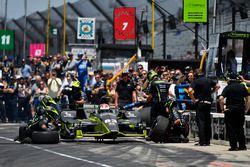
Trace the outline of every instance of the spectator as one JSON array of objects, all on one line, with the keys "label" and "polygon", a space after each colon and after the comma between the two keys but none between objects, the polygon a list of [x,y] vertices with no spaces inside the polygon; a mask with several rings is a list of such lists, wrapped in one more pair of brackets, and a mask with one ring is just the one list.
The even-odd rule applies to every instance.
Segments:
[{"label": "spectator", "polygon": [[85,89],[86,87],[85,91],[87,98],[88,101],[92,100],[91,99],[92,90],[93,90],[95,83],[96,85],[96,80],[94,74],[94,73],[95,72],[91,71],[90,70],[88,79],[85,86]]},{"label": "spectator", "polygon": [[212,96],[211,98],[212,91],[216,91],[219,89],[219,85],[214,81],[210,79],[205,77],[204,75],[200,75],[200,77],[192,82],[188,90],[189,95],[192,100],[192,101],[196,106],[196,120],[198,128],[199,143],[195,145],[204,146],[208,146],[210,145],[211,133],[211,122],[210,111],[211,113]]},{"label": "spectator", "polygon": [[31,102],[31,114],[33,117],[35,113],[35,109],[38,103],[38,98],[39,97],[35,96],[36,91],[39,87],[39,84],[42,80],[41,76],[37,75],[31,79],[31,93],[32,91],[31,98],[32,96],[31,100],[30,104]]},{"label": "spectator", "polygon": [[142,86],[142,90],[144,91],[148,88],[149,84],[148,79],[147,77],[148,73],[146,70],[142,70],[141,72],[141,76],[139,80],[138,79],[138,83],[139,81]]},{"label": "spectator", "polygon": [[26,63],[25,60],[26,59],[22,59],[21,74],[22,77],[25,78],[29,78],[32,74],[32,70],[31,66]]},{"label": "spectator", "polygon": [[[235,74],[231,74],[230,77],[229,84],[224,88],[220,97],[219,96],[220,107],[222,111],[225,115],[225,119],[226,129],[229,139],[229,142],[230,146],[229,151],[246,150],[245,138],[244,131],[245,113],[250,109],[250,96],[247,90],[236,78],[237,78]],[[226,98],[226,107],[224,107],[224,98]],[[245,105],[245,96],[247,101]]]},{"label": "spectator", "polygon": [[121,79],[117,84],[115,96],[115,107],[122,106],[127,105],[125,104],[130,104],[132,101],[133,103],[132,98],[132,93],[134,89],[134,85],[133,84],[130,80],[129,75],[128,77],[128,73],[123,73],[121,77]]},{"label": "spectator", "polygon": [[104,82],[102,79],[100,74],[98,72],[95,76],[96,83],[94,84],[91,94],[91,100],[93,104],[99,104],[100,100],[102,97],[103,96],[105,95],[105,91]]},{"label": "spectator", "polygon": [[66,88],[70,88],[74,80],[74,74],[69,72],[67,72],[64,79],[63,78],[61,89],[60,87],[60,91],[58,95],[59,96],[60,96],[62,91]]},{"label": "spectator", "polygon": [[144,69],[142,64],[138,64],[137,66],[137,70],[140,76],[141,73]]},{"label": "spectator", "polygon": [[62,83],[61,79],[57,77],[57,73],[56,70],[52,70],[51,75],[52,76],[48,79],[48,83],[47,83],[49,91],[48,95],[52,98],[54,99],[57,98],[58,95],[61,87]]},{"label": "spectator", "polygon": [[78,62],[77,61],[76,66],[78,74],[78,79],[81,84],[81,86],[84,93],[85,91],[85,85],[88,78],[88,67],[91,67],[91,64],[87,58],[87,56],[82,54],[79,54],[79,58],[80,58]]},{"label": "spectator", "polygon": [[133,102],[146,102],[148,95],[142,90],[142,86],[139,84],[138,83],[135,87],[135,90],[133,92]]},{"label": "spectator", "polygon": [[[42,97],[46,97],[44,96],[48,95],[49,91],[47,85],[43,82],[45,81],[41,81],[38,86],[38,88],[35,93],[35,96],[38,97],[40,98],[38,99],[42,99]],[[39,105],[38,103],[37,106]]]},{"label": "spectator", "polygon": [[170,75],[168,71],[164,71],[164,73],[163,71],[160,78],[165,81],[169,82],[170,80]]},{"label": "spectator", "polygon": [[190,84],[194,81],[194,73],[193,72],[189,72],[187,75],[187,83]]},{"label": "spectator", "polygon": [[32,92],[31,88],[28,86],[24,78],[22,77],[21,77],[18,83],[18,109],[19,115],[21,119],[21,121],[25,121],[26,122],[30,119],[31,119],[30,105],[30,100]]},{"label": "spectator", "polygon": [[65,71],[71,71],[75,70],[76,60],[75,62],[74,57],[72,53],[70,53],[69,52],[68,57],[67,63],[65,67]]}]

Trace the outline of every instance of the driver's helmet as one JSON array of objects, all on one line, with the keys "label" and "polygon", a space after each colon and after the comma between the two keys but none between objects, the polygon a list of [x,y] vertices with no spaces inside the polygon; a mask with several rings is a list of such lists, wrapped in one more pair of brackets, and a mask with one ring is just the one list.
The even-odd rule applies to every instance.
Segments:
[{"label": "driver's helmet", "polygon": [[148,77],[149,82],[153,81],[155,77],[159,76],[158,75],[154,70],[150,70],[148,73],[147,77]]},{"label": "driver's helmet", "polygon": [[56,105],[56,103],[53,98],[49,97],[51,96],[46,95],[46,97],[45,95],[41,101],[41,105],[44,107]]},{"label": "driver's helmet", "polygon": [[99,113],[108,112],[110,111],[110,106],[109,105],[104,103],[105,104],[100,104],[99,107]]},{"label": "driver's helmet", "polygon": [[104,104],[100,104],[100,110],[109,110],[110,108],[111,107],[107,104],[103,103]]}]

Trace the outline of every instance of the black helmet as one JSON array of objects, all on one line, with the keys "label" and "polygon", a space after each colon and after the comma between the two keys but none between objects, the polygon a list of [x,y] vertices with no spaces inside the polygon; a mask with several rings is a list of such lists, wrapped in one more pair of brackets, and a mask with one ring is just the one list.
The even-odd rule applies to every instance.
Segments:
[{"label": "black helmet", "polygon": [[192,67],[188,66],[186,66],[185,69],[185,73],[187,73],[191,71],[192,69]]},{"label": "black helmet", "polygon": [[53,98],[49,97],[51,96],[46,95],[46,97],[45,95],[41,102],[41,105],[44,107],[51,106],[52,105],[56,105],[56,103]]}]

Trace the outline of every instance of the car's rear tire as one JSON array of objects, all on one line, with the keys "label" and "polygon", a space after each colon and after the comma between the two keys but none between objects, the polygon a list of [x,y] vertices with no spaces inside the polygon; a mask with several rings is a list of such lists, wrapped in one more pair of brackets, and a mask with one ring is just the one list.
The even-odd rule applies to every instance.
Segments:
[{"label": "car's rear tire", "polygon": [[151,121],[151,114],[150,113],[151,107],[144,107],[146,108],[142,108],[139,112],[140,112],[141,121],[145,123],[146,123],[146,124],[149,128]]},{"label": "car's rear tire", "polygon": [[54,144],[59,143],[59,133],[56,131],[34,131],[32,134],[32,142],[36,144]]},{"label": "car's rear tire", "polygon": [[157,143],[160,142],[165,142],[166,140],[167,134],[167,130],[169,123],[169,119],[165,117],[160,115],[160,116],[157,117],[155,121],[154,121],[152,125],[148,136],[149,136],[151,140]]}]

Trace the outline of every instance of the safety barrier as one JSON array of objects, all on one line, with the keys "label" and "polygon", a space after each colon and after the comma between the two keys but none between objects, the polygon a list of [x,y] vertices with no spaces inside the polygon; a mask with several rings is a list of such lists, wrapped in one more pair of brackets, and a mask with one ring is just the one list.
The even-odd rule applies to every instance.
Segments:
[{"label": "safety barrier", "polygon": [[[212,140],[223,141],[228,141],[228,139],[226,133],[226,129],[224,121],[224,114],[222,113],[211,113],[211,117],[212,135]],[[189,138],[195,140],[196,137],[198,137],[198,129],[195,118],[196,115],[195,112],[190,112],[189,114],[189,118],[190,122],[189,123],[190,127],[190,131]],[[245,130],[246,141],[249,145],[250,143],[250,116],[246,115],[245,118],[244,130]]]}]

